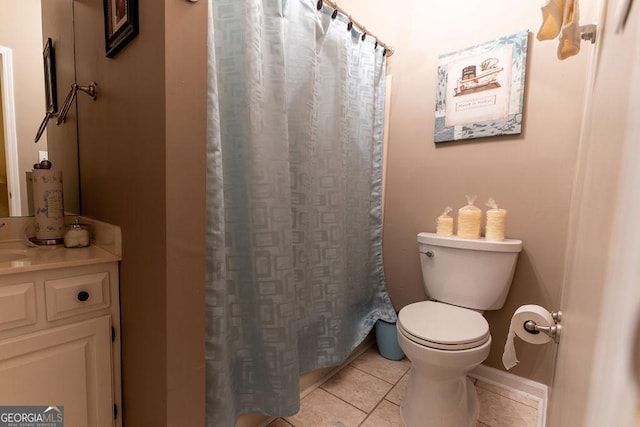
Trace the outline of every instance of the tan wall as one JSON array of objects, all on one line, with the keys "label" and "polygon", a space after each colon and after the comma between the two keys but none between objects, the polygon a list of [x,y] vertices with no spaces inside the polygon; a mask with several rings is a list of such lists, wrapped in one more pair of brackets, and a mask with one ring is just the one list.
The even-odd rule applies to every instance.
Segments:
[{"label": "tan wall", "polygon": [[82,94],[77,97],[79,134],[82,209],[83,215],[121,226],[123,238],[123,260],[120,267],[120,288],[122,331],[123,411],[125,426],[152,426],[165,425],[167,400],[166,391],[167,378],[166,293],[166,203],[165,130],[164,9],[158,6],[157,0],[140,0],[140,35],[113,59],[106,59],[102,2],[75,2],[76,58],[78,82],[96,81],[98,85],[98,97],[95,102]]},{"label": "tan wall", "polygon": [[[539,42],[532,36],[529,43],[523,134],[516,136],[434,145],[433,137],[437,56],[526,29],[535,34],[541,22],[540,6],[535,2],[522,2],[515,5],[512,1],[472,2],[459,0],[435,3],[412,0],[396,6],[382,0],[344,0],[339,4],[397,51],[390,59],[390,69],[393,75],[384,233],[384,253],[389,292],[397,309],[424,298],[415,234],[421,231],[435,231],[435,219],[447,205],[457,208],[465,205],[465,194],[476,194],[481,203],[492,197],[508,210],[507,236],[525,241],[511,290],[503,310],[484,313],[489,322],[493,339],[492,350],[485,364],[502,369],[501,357],[511,316],[518,306],[529,303],[542,305],[550,309],[559,308],[566,243],[566,233],[578,142],[583,89],[585,80],[586,53],[562,62],[556,58],[557,42]],[[554,346],[526,346],[516,343],[521,363],[511,372],[549,385],[553,374]],[[588,16],[587,4],[583,9],[583,15]]]},{"label": "tan wall", "polygon": [[26,215],[28,202],[25,177],[24,172],[32,169],[33,164],[38,160],[38,150],[46,150],[46,135],[42,138],[38,144],[33,143],[34,137],[45,114],[44,72],[42,58],[43,43],[42,38],[42,24],[40,0],[0,0],[0,45],[12,48],[16,125],[16,129],[18,148],[18,165],[20,172],[21,209]]},{"label": "tan wall", "polygon": [[205,334],[204,308],[205,262],[205,232],[206,125],[207,37],[207,2],[166,1],[166,42],[165,46],[166,68],[166,116],[167,280],[167,383],[168,395],[167,426],[204,426],[205,392],[204,342]]},{"label": "tan wall", "polygon": [[76,2],[76,59],[78,82],[98,82],[98,98],[95,102],[84,96],[78,97],[82,214],[121,226],[123,235],[123,259],[121,266],[122,349],[125,426],[193,426],[204,425],[204,230],[204,164],[206,125],[206,1],[196,3],[168,1],[160,8],[156,0],[140,0],[140,34],[112,59],[105,58],[102,3]]}]

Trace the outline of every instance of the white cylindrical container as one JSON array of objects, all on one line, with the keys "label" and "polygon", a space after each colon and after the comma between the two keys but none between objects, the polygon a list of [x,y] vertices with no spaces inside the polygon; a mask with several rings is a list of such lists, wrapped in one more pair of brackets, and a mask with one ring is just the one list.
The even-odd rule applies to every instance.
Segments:
[{"label": "white cylindrical container", "polygon": [[34,241],[39,244],[53,244],[62,243],[65,230],[64,225],[63,179],[62,176],[62,171],[47,169],[34,169],[32,173],[33,181],[33,202],[35,218],[35,237]]}]

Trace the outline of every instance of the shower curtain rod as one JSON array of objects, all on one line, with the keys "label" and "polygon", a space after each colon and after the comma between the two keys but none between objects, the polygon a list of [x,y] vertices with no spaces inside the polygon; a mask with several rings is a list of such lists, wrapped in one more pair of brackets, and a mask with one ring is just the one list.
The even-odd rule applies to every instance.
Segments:
[{"label": "shower curtain rod", "polygon": [[338,6],[337,2],[335,2],[328,0],[318,0],[317,4],[317,8],[319,11],[322,7],[323,3],[327,3],[330,7],[334,9],[332,16],[332,19],[336,17],[338,12],[341,13],[348,18],[350,25],[348,25],[349,31],[353,25],[359,28],[363,34],[362,39],[364,42],[364,37],[368,35],[375,38],[377,45],[382,46],[385,50],[385,55],[389,57],[393,55],[394,49],[390,46],[379,40],[377,36],[367,31],[366,27],[365,27],[350,16],[345,10]]}]

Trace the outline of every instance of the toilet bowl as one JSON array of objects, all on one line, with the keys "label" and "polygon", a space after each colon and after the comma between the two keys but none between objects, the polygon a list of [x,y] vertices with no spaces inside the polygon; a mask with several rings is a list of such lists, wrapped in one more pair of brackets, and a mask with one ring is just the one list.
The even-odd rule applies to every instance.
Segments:
[{"label": "toilet bowl", "polygon": [[425,292],[432,299],[403,306],[398,315],[397,330],[398,343],[411,363],[409,378],[401,408],[401,415],[406,427],[475,427],[480,409],[475,387],[467,377],[467,373],[487,359],[492,342],[488,323],[478,310],[496,310],[503,306],[513,277],[518,254],[523,246],[521,240],[507,240],[500,242],[489,242],[483,239],[463,239],[455,236],[447,237],[438,236],[432,233],[419,233],[418,239]]},{"label": "toilet bowl", "polygon": [[[478,409],[477,396],[473,385],[467,377],[467,373],[483,362],[489,354],[491,342],[487,321],[477,312],[459,307],[431,301],[410,304],[401,310],[397,325],[398,341],[407,358],[412,362],[409,380],[401,406],[401,416],[406,426],[434,426],[463,427],[474,426],[478,417]],[[425,315],[421,322],[417,314],[422,311]]]}]

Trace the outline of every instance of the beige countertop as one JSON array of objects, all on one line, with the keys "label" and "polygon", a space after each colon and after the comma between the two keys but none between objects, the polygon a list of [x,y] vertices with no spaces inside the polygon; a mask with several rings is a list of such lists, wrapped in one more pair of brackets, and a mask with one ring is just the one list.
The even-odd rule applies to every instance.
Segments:
[{"label": "beige countertop", "polygon": [[[0,276],[4,275],[45,270],[57,268],[73,267],[108,262],[116,262],[122,260],[122,249],[120,227],[98,221],[85,217],[78,217],[82,223],[91,224],[91,246],[83,248],[66,248],[62,245],[39,246],[32,243],[27,239],[29,229],[33,223],[33,218],[23,217],[21,218],[6,218],[2,220],[3,225],[0,229]],[[66,222],[70,223],[77,217],[69,216]]]},{"label": "beige countertop", "polygon": [[12,274],[45,270],[55,268],[73,267],[104,262],[115,262],[122,258],[95,245],[83,248],[66,248],[62,245],[42,246],[35,247],[27,246],[26,242],[19,240],[12,241],[0,241],[0,275]]}]

